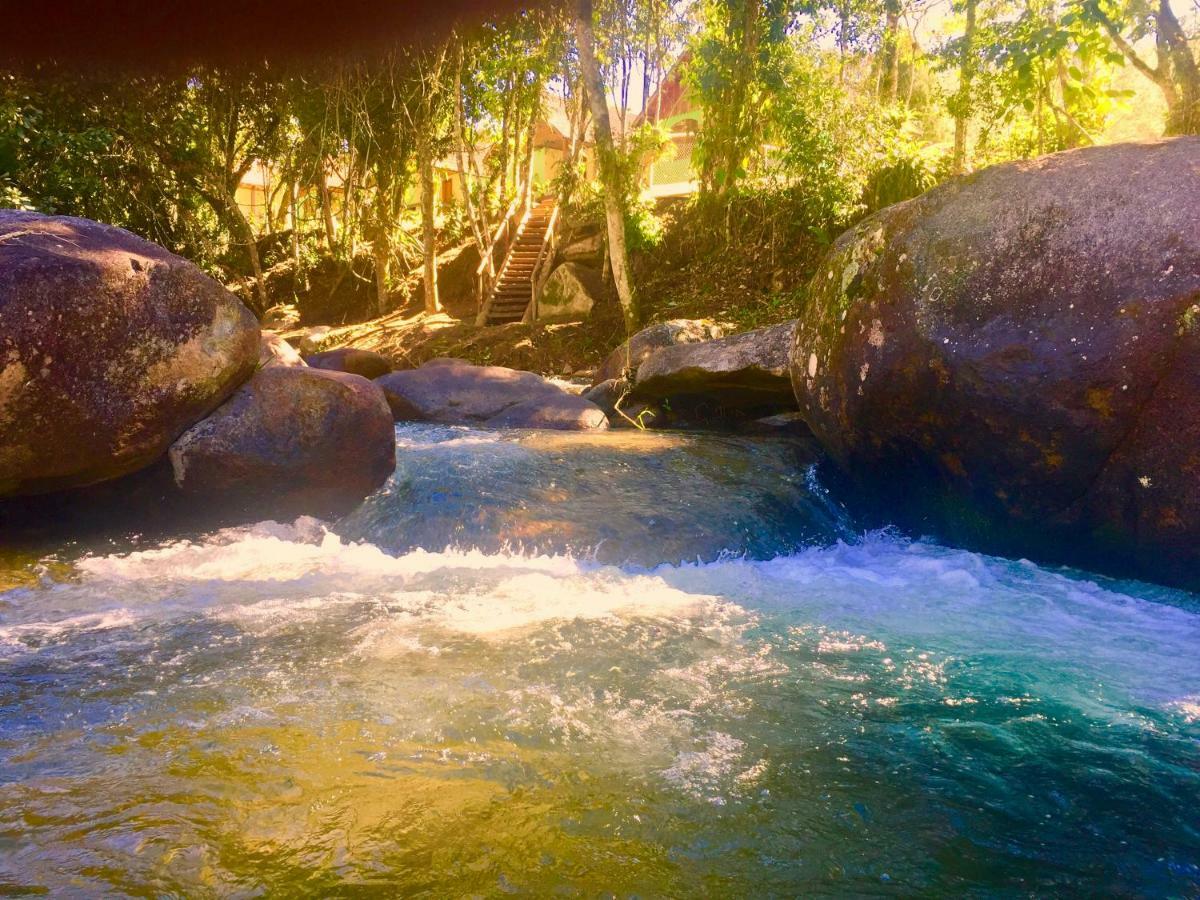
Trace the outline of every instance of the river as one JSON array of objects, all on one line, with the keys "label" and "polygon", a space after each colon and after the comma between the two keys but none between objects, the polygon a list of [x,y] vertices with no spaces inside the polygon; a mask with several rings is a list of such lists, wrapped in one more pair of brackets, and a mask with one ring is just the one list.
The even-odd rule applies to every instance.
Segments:
[{"label": "river", "polygon": [[0,894],[179,896],[606,896],[1026,895],[1035,893],[1197,896],[1200,884],[1200,599],[1187,593],[959,550],[885,531],[864,532],[826,491],[803,448],[781,440],[671,434],[570,435],[400,425],[397,472],[388,485],[339,522],[268,522],[163,540],[124,534],[0,554]]}]

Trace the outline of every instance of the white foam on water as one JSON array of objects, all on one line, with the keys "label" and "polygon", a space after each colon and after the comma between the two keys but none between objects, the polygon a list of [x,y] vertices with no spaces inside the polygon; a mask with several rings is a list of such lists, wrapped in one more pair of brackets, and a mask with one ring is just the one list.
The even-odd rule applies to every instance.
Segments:
[{"label": "white foam on water", "polygon": [[1173,704],[1173,708],[1181,715],[1188,724],[1200,723],[1200,696],[1190,696],[1181,699]]},{"label": "white foam on water", "polygon": [[10,625],[0,625],[0,652],[24,650],[67,637],[90,632],[98,632],[126,628],[134,624],[139,618],[128,609],[118,608],[101,612],[70,616],[56,621],[34,622]]},{"label": "white foam on water", "polygon": [[[944,685],[959,660],[995,653],[1018,669],[1027,661],[1050,661],[1074,672],[1101,673],[1119,703],[1131,698],[1190,714],[1200,692],[1200,615],[1185,602],[1156,602],[1171,593],[1149,588],[1150,600],[1067,573],[882,534],[766,561],[735,559],[634,571],[563,556],[492,554],[469,550],[413,551],[393,557],[370,543],[343,540],[312,518],[289,524],[267,523],[221,531],[203,540],[171,543],[147,550],[80,559],[72,580],[10,591],[0,609],[0,645],[15,651],[89,631],[113,631],[181,616],[202,616],[259,634],[317,623],[356,607],[370,610],[366,623],[354,623],[358,657],[388,657],[441,644],[424,633],[431,627],[481,638],[509,640],[554,621],[654,619],[677,623],[705,618],[714,629],[737,615],[745,620],[715,638],[722,648],[690,666],[667,668],[662,677],[704,685],[733,677],[780,678],[779,662],[759,646],[739,644],[741,631],[755,618],[779,619],[782,628],[798,628],[796,640],[811,643],[830,678],[863,679],[862,672],[822,662],[860,653],[887,656],[901,686]],[[702,706],[722,699],[698,689],[694,703]]]},{"label": "white foam on water", "polygon": [[719,602],[717,597],[689,593],[670,586],[660,578],[650,575],[633,575],[608,567],[555,575],[542,571],[524,572],[503,578],[485,590],[473,590],[447,598],[438,617],[439,624],[458,631],[476,634],[493,634],[522,629],[554,619],[597,619],[611,617],[624,613],[647,617],[695,614],[708,605]]},{"label": "white foam on water", "polygon": [[76,564],[81,573],[101,581],[171,581],[288,582],[316,575],[361,578],[375,576],[402,578],[424,575],[446,569],[490,569],[510,563],[521,568],[562,575],[579,571],[580,564],[568,556],[523,557],[512,555],[491,555],[478,551],[449,550],[442,552],[415,550],[398,557],[391,556],[369,542],[346,542],[317,520],[304,517],[290,525],[268,522],[242,528],[225,529],[203,541],[176,542],[148,550],[118,555],[85,557]]},{"label": "white foam on water", "polygon": [[741,793],[756,783],[767,769],[766,761],[760,759],[747,767],[747,747],[744,741],[724,732],[713,731],[699,737],[700,748],[678,752],[673,764],[659,773],[665,781],[697,799],[704,799],[717,806],[724,806],[730,793]]}]

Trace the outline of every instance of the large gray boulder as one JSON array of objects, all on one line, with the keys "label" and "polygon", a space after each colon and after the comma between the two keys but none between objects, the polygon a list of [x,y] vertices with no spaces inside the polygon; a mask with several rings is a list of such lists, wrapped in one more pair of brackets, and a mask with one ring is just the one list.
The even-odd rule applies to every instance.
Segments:
[{"label": "large gray boulder", "polygon": [[251,507],[266,515],[331,514],[344,511],[382,484],[395,468],[395,437],[392,416],[379,386],[359,376],[310,368],[271,367],[260,370],[214,413],[188,430],[172,445],[168,454],[178,489],[211,505]]},{"label": "large gray boulder", "polygon": [[950,536],[988,534],[1000,525],[1019,535],[1004,551],[1056,556],[1163,580],[1200,585],[1200,138],[1188,137],[1154,143],[1096,147],[992,167],[872,216],[839,239],[811,282],[809,306],[797,329],[790,370],[801,409],[814,434],[852,478],[870,490],[896,488],[896,514],[918,507],[920,528],[929,523]]},{"label": "large gray boulder", "polygon": [[560,256],[564,261],[573,262],[580,262],[593,265],[598,265],[602,262],[604,245],[603,235],[598,231],[574,238],[561,249]]},{"label": "large gray boulder", "polygon": [[[578,405],[585,402],[536,374],[495,366],[477,366],[443,358],[416,369],[395,372],[377,379],[396,420],[423,421],[456,424],[510,425],[516,427],[567,427],[566,421],[575,421],[578,428],[600,428],[587,413],[587,408],[596,409],[593,404]],[[540,402],[548,408],[540,420],[533,410]],[[509,419],[501,416],[515,407]],[[568,415],[563,414],[569,409],[574,411]]]},{"label": "large gray boulder", "polygon": [[654,324],[636,333],[611,352],[604,362],[593,374],[593,384],[635,373],[643,361],[655,350],[680,344],[701,342],[719,338],[723,335],[721,327],[708,320],[694,320],[680,319]]},{"label": "large gray boulder", "polygon": [[546,281],[537,308],[537,320],[549,320],[587,317],[604,291],[600,275],[596,270],[576,262],[566,262],[555,268]]},{"label": "large gray boulder", "polygon": [[652,352],[638,368],[632,396],[640,401],[669,402],[673,410],[687,409],[702,418],[755,417],[796,408],[789,373],[789,361],[795,323],[789,322],[710,341],[669,346]]},{"label": "large gray boulder", "polygon": [[254,371],[259,356],[259,328],[252,314],[230,293],[193,264],[126,231],[79,218],[45,216],[29,212],[0,209],[0,496],[46,492],[105,481],[145,467],[161,456],[180,433],[213,410]]}]

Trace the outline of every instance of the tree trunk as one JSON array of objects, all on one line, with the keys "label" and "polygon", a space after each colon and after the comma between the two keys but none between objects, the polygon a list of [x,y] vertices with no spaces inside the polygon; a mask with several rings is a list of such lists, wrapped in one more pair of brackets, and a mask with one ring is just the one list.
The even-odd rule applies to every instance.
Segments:
[{"label": "tree trunk", "polygon": [[378,225],[372,237],[372,246],[376,291],[377,315],[383,315],[388,312],[389,302],[389,293],[388,289],[390,260],[390,247],[385,227]]},{"label": "tree trunk", "polygon": [[513,196],[516,196],[517,192],[523,189],[520,179],[521,147],[521,140],[523,132],[523,124],[520,103],[516,102],[514,106],[514,120],[511,127],[511,138],[512,144],[511,151],[508,155],[511,169],[510,183],[512,187]]},{"label": "tree trunk", "polygon": [[229,193],[223,200],[223,210],[218,211],[219,216],[229,222],[231,232],[241,235],[246,249],[255,283],[255,293],[258,303],[257,313],[262,314],[269,308],[269,300],[265,285],[265,281],[257,246],[256,236],[252,227],[237,202],[235,194]]},{"label": "tree trunk", "polygon": [[524,204],[528,207],[532,201],[533,178],[534,142],[538,118],[532,109],[531,111],[526,138],[525,155],[523,163],[524,173]]},{"label": "tree trunk", "polygon": [[970,118],[971,90],[974,71],[973,47],[976,25],[976,12],[977,0],[966,0],[966,23],[963,40],[959,76],[959,88],[956,99],[954,147],[952,161],[952,171],[956,174],[963,174],[967,167],[967,130]]},{"label": "tree trunk", "polygon": [[378,160],[373,167],[375,184],[374,199],[369,213],[371,222],[371,240],[375,274],[377,315],[383,315],[389,311],[390,266],[391,260],[391,236],[398,211],[393,200],[394,184],[389,167]]},{"label": "tree trunk", "polygon": [[579,0],[575,12],[574,29],[582,72],[592,115],[600,178],[603,190],[610,261],[613,276],[627,331],[632,334],[638,326],[638,314],[630,277],[625,243],[623,193],[609,119],[603,80],[594,54],[593,33],[593,16],[591,0]]},{"label": "tree trunk", "polygon": [[1175,16],[1168,0],[1159,0],[1158,8],[1153,13],[1158,66],[1150,66],[1123,35],[1118,27],[1098,6],[1090,7],[1098,16],[1100,23],[1121,53],[1137,70],[1160,88],[1168,110],[1165,131],[1166,135],[1200,134],[1200,67],[1192,53],[1187,37]]},{"label": "tree trunk", "polygon": [[433,153],[428,137],[420,141],[420,167],[424,270],[424,311],[431,314],[441,311],[437,282],[435,209]]},{"label": "tree trunk", "polygon": [[295,179],[291,179],[289,189],[289,199],[291,226],[290,241],[290,250],[293,266],[292,273],[293,289],[294,293],[299,291],[301,284],[300,224],[299,213],[299,184]]},{"label": "tree trunk", "polygon": [[899,0],[885,0],[885,24],[883,40],[881,92],[882,99],[886,102],[895,102],[898,96],[899,78],[899,24],[901,8]]},{"label": "tree trunk", "polygon": [[332,207],[332,201],[323,160],[317,175],[317,184],[321,206],[327,245],[331,253],[336,252],[336,232]]},{"label": "tree trunk", "polygon": [[508,161],[511,108],[513,104],[513,95],[510,91],[505,96],[501,122],[501,137],[499,151],[500,189],[500,208],[506,206],[509,198],[508,185],[509,162]]},{"label": "tree trunk", "polygon": [[851,11],[849,0],[842,0],[839,6],[839,32],[838,36],[839,68],[838,81],[840,85],[844,85],[849,43],[849,30]]},{"label": "tree trunk", "polygon": [[1200,66],[1193,55],[1188,39],[1173,11],[1168,0],[1160,0],[1155,17],[1160,60],[1159,68],[1164,70],[1175,86],[1176,102],[1169,107],[1165,133],[1169,135],[1200,135]]},{"label": "tree trunk", "polygon": [[723,179],[718,189],[718,196],[728,196],[736,184],[742,165],[743,132],[749,127],[748,123],[758,112],[746,110],[750,84],[755,75],[759,42],[760,26],[761,0],[745,0],[744,20],[742,30],[743,43],[727,114],[730,127],[727,137]]},{"label": "tree trunk", "polygon": [[489,227],[483,211],[476,207],[473,195],[471,170],[468,156],[466,118],[462,95],[462,74],[465,64],[463,41],[457,43],[454,86],[455,106],[454,112],[456,128],[455,133],[456,155],[459,172],[460,187],[463,193],[464,209],[482,260],[488,260],[489,275],[495,275],[490,263],[492,252]]},{"label": "tree trunk", "polygon": [[652,71],[650,45],[651,38],[648,34],[645,39],[642,57],[643,64],[641,105],[640,116],[642,123],[645,124],[647,117],[649,98],[651,87],[651,75]]}]

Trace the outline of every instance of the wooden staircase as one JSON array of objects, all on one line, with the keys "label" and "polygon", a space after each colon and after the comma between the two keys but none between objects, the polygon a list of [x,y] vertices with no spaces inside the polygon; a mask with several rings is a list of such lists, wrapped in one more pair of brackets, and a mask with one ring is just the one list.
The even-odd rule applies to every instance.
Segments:
[{"label": "wooden staircase", "polygon": [[546,256],[548,247],[552,246],[552,233],[557,217],[555,200],[548,198],[533,206],[522,222],[510,247],[486,301],[482,318],[484,325],[497,325],[524,321],[531,311],[530,307],[540,286],[538,280],[545,263],[552,263]]}]

